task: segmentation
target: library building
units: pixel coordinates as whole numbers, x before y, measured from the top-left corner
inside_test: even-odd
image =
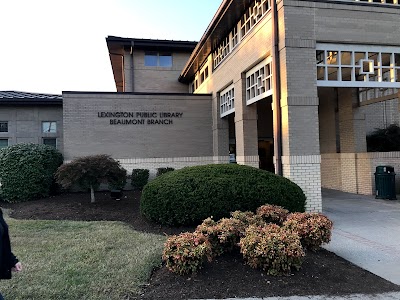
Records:
[[[52,144],[61,150],[66,161],[85,155],[110,154],[130,172],[135,168],[148,168],[153,175],[158,167],[179,168],[203,164],[232,163],[248,165],[274,172],[288,178],[298,184],[307,195],[307,211],[322,211],[321,187],[368,195],[375,193],[374,174],[377,165],[390,165],[400,171],[400,152],[368,152],[366,136],[375,129],[399,123],[400,55],[400,31],[395,27],[400,17],[400,5],[397,0],[318,0],[223,0],[199,42],[143,39],[109,36],[106,40],[117,92],[64,92],[59,96],[0,91],[0,146],[29,141]]]

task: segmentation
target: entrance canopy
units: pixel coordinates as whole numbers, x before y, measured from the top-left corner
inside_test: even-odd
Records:
[[[400,47],[360,45],[334,44],[318,43],[316,47],[317,81],[317,86],[324,87],[342,87],[375,88],[400,88]]]

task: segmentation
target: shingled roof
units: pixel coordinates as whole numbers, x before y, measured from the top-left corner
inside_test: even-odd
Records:
[[[0,91],[0,105],[62,105],[62,95],[47,94],[37,93],[31,93],[15,91]]]

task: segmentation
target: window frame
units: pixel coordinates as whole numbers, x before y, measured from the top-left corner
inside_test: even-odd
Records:
[[[9,131],[9,126],[8,126],[9,124],[8,123],[10,122],[6,121],[0,121],[0,133],[8,133]],[[2,130],[3,128],[2,124],[5,124],[6,126],[6,130]]]
[[[144,66],[147,67],[153,67],[168,68],[172,68],[173,66],[173,53],[167,52],[146,51],[145,51],[144,56]],[[170,57],[170,65],[162,65],[161,62],[161,57]],[[155,64],[150,64],[146,63],[146,57],[155,57],[156,61],[155,60]]]
[[[57,121],[42,121],[41,124],[42,125],[41,128],[42,133],[48,134],[52,134],[57,133]],[[48,129],[49,127],[49,131],[45,131],[45,127],[43,126],[47,123],[50,123]],[[51,131],[52,126],[50,126],[54,123],[55,125],[55,130],[53,131]]]
[[[43,137],[42,140],[42,144],[45,145],[49,146],[53,146],[52,144],[50,145],[51,144],[47,144],[46,145],[45,140],[54,140],[55,142],[54,148],[55,147],[57,150],[58,144],[57,138],[53,137]]]

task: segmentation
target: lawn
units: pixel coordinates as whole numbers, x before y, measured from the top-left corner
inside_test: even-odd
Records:
[[[137,232],[127,225],[121,222],[97,222],[22,220],[18,220],[7,217],[6,220],[10,228],[13,251],[23,261],[24,271],[14,275],[13,280],[4,280],[0,282],[0,289],[6,299],[23,300],[63,299],[64,300],[91,299],[95,300],[132,299],[137,295],[150,276],[152,269],[162,264],[160,255],[165,237],[158,235]]]

